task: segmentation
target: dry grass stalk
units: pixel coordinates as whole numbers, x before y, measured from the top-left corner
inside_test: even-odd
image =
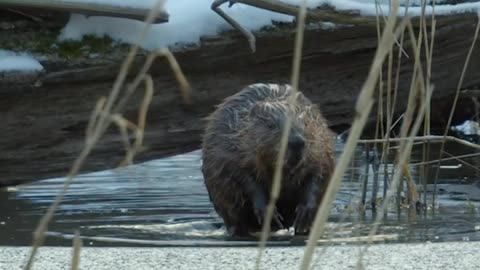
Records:
[[[409,18],[405,18],[394,32],[396,16],[392,15],[397,13],[399,2],[395,0],[390,15],[384,29],[381,42],[377,50],[366,81],[363,86],[358,97],[356,107],[356,116],[353,124],[343,152],[340,157],[332,176],[324,197],[317,212],[311,232],[308,241],[307,246],[300,268],[303,270],[309,269],[313,253],[318,239],[323,232],[325,222],[328,216],[331,205],[341,183],[341,178],[347,168],[357,143],[373,104],[373,94],[378,77],[379,72],[382,67],[385,57],[391,49],[395,39],[404,29]]]
[[[446,141],[448,141],[455,142],[474,149],[480,149],[480,145],[464,140],[451,136],[434,135],[431,135],[427,136],[414,136],[410,138],[408,137],[400,137],[392,138],[388,139],[391,142],[401,142],[406,140],[413,139],[414,141],[418,141],[434,143],[442,143]],[[358,140],[358,143],[365,144],[369,144],[387,141],[387,139],[365,139],[367,140]]]
[[[409,157],[404,165],[403,163],[401,170],[406,179],[408,188],[407,198],[410,208],[410,209],[414,209],[415,203],[419,201],[420,197],[419,197],[417,188],[410,171],[408,164],[410,164],[410,159]]]
[[[449,153],[445,151],[444,152],[445,154],[451,157],[445,159],[453,159],[458,161],[465,165],[466,165],[470,167],[475,170],[475,171],[480,172],[480,167],[479,169],[478,165],[474,165],[470,163],[465,161],[460,158]],[[477,154],[470,154],[469,157],[478,156],[480,155],[480,153],[475,153]],[[443,160],[445,160],[444,158]]]
[[[433,90],[434,89],[430,88],[427,93],[427,98],[426,102],[422,103],[418,114],[414,124],[407,139],[402,141],[400,146],[398,163],[396,167],[399,168],[405,168],[408,164],[409,158],[413,144],[413,137],[418,131],[423,120],[422,118],[424,117],[426,105],[430,101]],[[383,204],[379,211],[383,213],[386,210],[390,195],[388,195],[394,193],[402,175],[402,170],[397,170],[397,172],[394,176],[391,185],[390,189],[393,193],[387,193],[387,195],[384,199]],[[379,214],[376,219],[369,235],[374,236],[384,215]],[[402,136],[406,136],[407,130],[409,125],[405,122],[402,126]],[[367,246],[362,252],[358,259],[361,260],[365,251],[369,247]]]
[[[353,241],[348,241],[349,238],[332,238],[334,236],[331,232],[337,231],[334,226],[326,231],[329,236],[325,239],[320,239],[316,242],[325,244],[317,255],[312,265],[313,268],[318,265],[319,262],[321,262],[321,258],[326,252],[329,246],[326,244],[331,244],[339,242],[345,242],[340,239],[344,239],[348,242],[355,242]],[[353,211],[357,210],[359,213],[359,215],[356,215],[353,224],[359,225],[360,220],[360,216],[365,213],[365,209],[364,209],[363,205],[360,205],[360,209],[356,208],[352,203],[347,207],[351,209],[343,213],[341,218],[336,222],[340,224],[344,222],[348,216],[349,211]],[[359,228],[355,226],[356,236],[350,238],[351,239],[358,239],[359,241],[363,241],[362,239],[366,238],[360,235],[360,230],[357,229]],[[359,190],[353,199],[353,201],[357,201],[361,200],[362,194],[362,190]]]
[[[192,104],[191,93],[191,88],[187,80],[176,59],[172,53],[167,48],[163,48],[159,50],[159,55],[166,57],[175,76],[180,85],[180,89],[182,97],[184,104],[188,105]]]
[[[390,135],[392,124],[393,116],[392,118],[393,113],[392,102],[392,83],[393,55],[393,51],[389,51],[388,55],[387,80],[387,90],[386,105],[385,109],[386,113],[386,130],[383,138],[387,138],[387,141],[383,142],[382,149],[382,153],[381,162],[384,166],[384,183],[383,196],[385,196],[387,190],[388,182],[388,170],[387,163],[390,146],[388,139]],[[403,37],[401,37],[401,44],[403,44]]]
[[[123,109],[130,98],[134,92],[138,87],[143,80],[145,76],[148,72],[154,61],[159,57],[165,57],[167,60],[176,78],[179,83],[180,90],[184,104],[191,104],[191,87],[188,82],[184,74],[175,58],[171,52],[166,48],[162,48],[157,50],[150,53],[147,57],[143,65],[140,69],[133,81],[129,84],[122,97],[118,102],[113,110],[114,113],[117,113]]]
[[[444,140],[441,145],[439,153],[440,153],[440,161],[444,152],[445,142],[447,139],[448,130],[450,129],[451,122],[453,118],[453,114],[454,114],[462,86],[464,77],[470,61],[471,56],[477,40],[480,28],[480,13],[478,13],[479,21],[478,21],[475,29],[474,36],[465,61],[460,78],[458,83],[456,92],[450,113],[444,132],[443,136]],[[434,182],[435,190],[436,190],[437,181],[439,176],[439,167],[437,167],[435,174]],[[435,193],[432,199],[432,204],[435,205]]]
[[[391,196],[390,194],[394,193],[399,182],[403,174],[401,168],[408,165],[408,159],[409,159],[413,143],[411,137],[419,131],[420,126],[423,121],[424,114],[425,112],[426,102],[421,104],[417,117],[409,134],[407,141],[403,141],[399,151],[399,155],[398,163],[396,167],[399,168],[395,174],[393,178],[389,189],[393,192],[387,192],[387,195],[384,199],[382,205],[379,210],[379,213],[376,217],[375,221],[369,234],[370,237],[373,237],[376,233],[380,225],[383,218],[383,214],[386,210]],[[365,247],[361,252],[359,256],[359,262],[360,264],[364,254],[372,242],[368,240],[368,243]],[[428,97],[427,101],[429,102],[434,88],[429,88],[427,94],[428,92]],[[406,124],[402,126],[402,133],[408,133],[408,128]]]
[[[424,165],[437,163],[440,161],[445,161],[456,160],[461,161],[463,158],[474,157],[480,156],[480,153],[467,154],[463,155],[455,156],[444,151],[444,153],[450,156],[450,158],[445,158],[434,160],[421,162],[415,163],[410,163],[410,166],[419,166]],[[475,168],[479,170],[480,170],[479,168]]]
[[[417,101],[418,97],[422,98],[425,93],[426,95],[424,74],[421,65],[420,55],[423,39],[424,18],[423,15],[420,19],[420,29],[418,39],[415,39],[413,28],[410,23],[408,28],[412,44],[418,44],[413,48],[414,60],[414,66],[410,88],[406,112],[404,114],[401,130],[401,134],[406,134],[411,127],[417,105]],[[411,194],[416,193],[416,185],[408,181],[407,186],[408,196],[412,197]],[[400,195],[401,189],[397,189],[397,209],[400,209]],[[398,171],[405,174],[405,168],[401,165]],[[400,152],[399,150],[394,160],[399,160]],[[386,190],[384,198],[388,195]],[[419,95],[418,90],[422,90]],[[410,201],[412,204],[417,202]],[[392,176],[395,174],[392,170]],[[416,199],[418,199],[417,195]]]
[[[127,74],[135,53],[131,53],[139,48],[135,44],[130,52],[118,76],[111,93],[108,99],[104,98],[99,100],[92,114],[87,131],[87,139],[85,148],[74,164],[65,183],[64,189],[59,195],[46,214],[39,225],[35,233],[35,245],[32,250],[32,253],[26,268],[29,269],[38,246],[41,245],[49,221],[52,217],[62,198],[74,176],[78,173],[79,168],[90,152],[108,125],[109,121],[115,122],[122,129],[121,133],[127,134],[128,139],[127,129],[134,129],[136,132],[136,140],[133,148],[129,143],[125,145],[128,150],[126,161],[131,162],[135,153],[141,145],[143,140],[143,131],[145,127],[145,121],[149,105],[153,96],[153,82],[150,76],[146,74],[155,57],[148,58],[145,65],[146,69],[141,71],[137,77],[140,80],[138,84],[133,83],[129,88],[133,92],[137,88],[139,83],[144,80],[147,86],[145,96],[140,111],[138,122],[138,126],[125,120],[120,115],[109,113],[118,110],[124,106],[114,106],[114,105]],[[394,25],[392,23],[393,19],[389,17],[385,26],[384,32],[367,80],[362,89],[357,106],[357,110],[358,114],[345,148],[351,152],[358,141],[358,137],[362,129],[369,112],[373,104],[371,92],[375,89],[375,80],[370,78],[377,74],[377,79],[382,77],[380,68],[383,62],[384,57],[388,52],[389,58],[389,88],[391,85],[391,60],[392,52],[389,48],[396,42],[399,30],[405,26],[407,19],[404,19],[398,28],[394,36],[392,36]],[[267,210],[267,214],[264,223],[260,245],[260,251],[257,262],[257,269],[259,269],[261,260],[261,255],[265,247],[266,240],[268,237],[270,224],[273,212],[273,207],[278,196],[281,183],[281,170],[277,168],[275,172],[274,183],[272,190],[272,195]],[[298,79],[300,66],[301,46],[303,39],[303,31],[306,7],[306,1],[304,0],[300,12],[298,23],[293,70],[292,75],[292,85],[295,91],[298,89]],[[184,102],[190,104],[188,89],[190,89],[188,83],[173,56],[167,49],[156,54],[165,56],[168,60],[181,86]],[[323,225],[325,221],[320,208],[315,221],[309,240],[309,245],[302,264],[302,269],[308,269],[309,260],[308,255],[310,245],[314,245],[319,241],[311,241],[311,238],[318,239]],[[330,205],[333,196],[336,194],[333,180],[339,179],[345,170],[344,166],[348,166],[349,154],[344,152],[342,158],[348,161],[340,163],[337,167],[327,194],[330,194],[322,202],[322,207],[325,203],[326,199]],[[390,139],[390,141],[398,141],[405,145],[401,148],[402,154],[406,155],[411,150],[411,146],[415,138],[420,138],[423,140],[433,137],[431,136],[418,137],[413,137]],[[72,264],[72,269],[79,264],[79,257],[81,245],[81,241],[77,231],[74,241],[74,254]],[[288,119],[284,130],[281,143],[282,146],[277,160],[283,160],[286,149],[286,141],[291,123]],[[427,87],[429,91],[425,91],[426,96],[425,101],[430,100],[431,96],[431,88]],[[388,136],[386,140],[379,139],[375,140],[371,140],[368,142],[386,142]],[[420,116],[415,123],[412,133],[419,122]],[[478,24],[474,41],[474,43],[478,34]],[[428,111],[428,107],[422,107],[424,111]],[[294,107],[295,98],[290,104]],[[462,82],[465,70],[463,70],[461,80]],[[442,136],[444,142],[448,136]],[[324,215],[328,215],[328,211],[324,211]],[[433,48],[433,33],[431,47]],[[421,106],[428,106],[426,102]],[[368,240],[372,242],[372,235]],[[391,110],[387,110],[387,120],[388,114]],[[147,17],[146,23],[150,24]],[[430,60],[432,51],[430,48]],[[359,105],[363,107],[359,111]],[[402,44],[403,42],[403,31],[402,33]],[[413,81],[418,82],[415,77]],[[450,140],[457,140],[455,137]],[[391,128],[387,128],[388,133]],[[318,231],[318,235],[313,234]],[[410,150],[407,149],[410,144]],[[390,28],[390,32],[386,31]]]
[[[387,119],[387,128],[387,132],[384,137],[387,138],[387,146],[388,144],[388,140],[393,129],[397,124],[404,117],[403,113],[392,125],[393,116],[395,111],[398,94],[399,82],[402,59],[403,53],[408,59],[409,57],[408,52],[405,52],[403,47],[404,41],[404,32],[402,32],[400,38],[400,42],[398,54],[397,58],[397,62],[395,78],[395,82],[393,92],[393,99],[391,102],[391,106],[389,106],[390,120]],[[407,16],[409,6],[407,2],[405,11],[404,16]],[[389,69],[389,76],[391,76],[390,71]]]
[[[366,198],[368,182],[369,175],[370,161],[369,155],[370,151],[370,145],[368,144],[366,144],[364,148],[365,150],[365,157],[364,176],[362,189],[361,206],[363,208],[365,208],[366,202]]]
[[[415,55],[414,70],[408,101],[407,108],[401,130],[401,137],[407,137],[407,140],[401,141],[400,148],[397,155],[398,162],[396,167],[398,171],[394,175],[391,183],[389,189],[391,193],[387,192],[382,204],[376,217],[369,235],[374,236],[388,206],[391,195],[397,191],[397,187],[404,172],[403,168],[407,165],[413,145],[413,140],[411,139],[418,131],[423,120],[426,104],[430,101],[433,88],[427,89],[427,102],[421,103],[413,126],[410,124],[412,123],[414,110],[416,106],[416,98],[419,87],[422,91],[424,88],[424,79],[422,70],[420,67],[420,63],[419,53],[421,44],[421,40],[419,40],[417,46],[413,47],[414,57]],[[408,24],[408,30],[412,44],[416,44],[413,28],[410,22]],[[363,255],[368,248],[368,244],[360,253],[358,261],[358,265],[362,265]]]
[[[102,111],[94,111],[91,121],[87,130],[87,138],[84,147],[72,166],[67,176],[62,189],[59,193],[56,198],[40,221],[33,235],[33,244],[32,249],[24,269],[31,269],[36,254],[39,248],[43,243],[48,225],[66,193],[75,175],[77,175],[82,165],[111,122],[111,117],[112,109],[120,93],[127,76],[128,72],[139,49],[139,45],[135,44],[131,48],[124,62],[121,67],[108,98],[104,101],[100,100],[97,104],[96,108],[102,108]],[[163,0],[157,0],[150,12],[145,20],[145,27],[143,28],[139,38],[139,43],[143,42],[149,29],[154,19],[157,15],[163,3]]]
[[[128,165],[133,163],[133,159],[136,153],[140,150],[143,143],[144,132],[146,124],[146,120],[148,112],[149,105],[150,105],[153,98],[154,88],[153,81],[150,75],[144,75],[145,85],[145,95],[141,105],[140,105],[138,117],[138,124],[134,127],[135,135],[135,139],[133,147],[128,144],[127,151],[126,155],[124,159],[121,163],[121,166]],[[128,136],[126,141],[128,142]]]
[[[383,98],[384,86],[383,80],[384,76],[383,73],[383,69],[380,69],[378,81],[378,90],[377,115],[375,131],[375,138],[378,138],[380,132],[380,136],[382,136],[384,132],[384,114],[383,116],[384,110]],[[376,202],[378,190],[378,173],[379,163],[383,160],[383,156],[379,162],[378,160],[377,149],[377,144],[373,145],[374,156],[374,160],[372,164],[372,167],[374,171],[373,184],[371,200],[372,210],[374,213],[376,210]],[[380,17],[379,8],[382,15],[383,12],[379,3],[375,3],[376,10],[377,26],[377,33],[378,45],[380,45],[381,37]],[[391,55],[391,50],[388,54]],[[367,168],[369,165],[367,162]],[[386,18],[382,17],[386,20]]]
[[[78,270],[80,265],[80,257],[81,249],[83,246],[83,241],[81,240],[79,231],[76,231],[73,241],[73,253],[71,265],[71,269],[74,270]]]
[[[129,139],[128,127],[134,130],[136,129],[136,125],[127,120],[119,114],[114,114],[116,115],[112,115],[112,121],[116,124],[119,129],[120,133],[122,137],[122,141],[127,152],[128,153],[130,152],[132,148]]]
[[[96,124],[96,119],[97,121],[99,115],[104,107],[106,102],[106,97],[101,97],[97,102],[95,107],[94,110],[93,110],[86,129],[86,135],[85,133],[87,139],[91,138],[93,134],[94,127]]]
[[[265,219],[263,222],[262,231],[259,247],[259,253],[257,257],[255,269],[259,270],[263,253],[265,249],[267,239],[270,232],[270,226],[276,202],[279,196],[281,188],[283,159],[285,158],[287,142],[293,119],[288,116],[285,125],[282,131],[282,136],[280,142],[280,147],[276,162],[269,202],[267,208]],[[297,19],[297,25],[292,69],[291,78],[291,84],[293,92],[289,101],[290,107],[293,111],[296,105],[297,96],[296,93],[298,92],[301,61],[303,42],[307,5],[307,0],[302,0]]]
[[[375,134],[375,138],[377,138],[379,131],[381,134],[385,133],[383,131],[384,124],[383,123],[384,116],[383,118],[383,93],[384,89],[383,78],[383,69],[381,69],[379,73],[378,84],[378,100],[377,104],[378,104],[377,114],[376,127]],[[379,3],[374,4],[376,8],[377,26],[377,31],[378,45],[380,45],[381,37],[380,16],[379,11],[379,7],[380,9]],[[376,149],[376,145],[374,145],[374,149]]]
[[[350,243],[355,244],[369,241],[370,239],[368,236],[357,236],[355,237],[335,238],[330,239],[326,240],[318,240],[318,243],[326,244],[343,243]],[[375,235],[372,239],[373,241],[377,242],[381,242],[389,240],[397,240],[399,235],[395,234],[385,234],[381,235]]]
[[[435,16],[435,1],[432,4],[431,29],[431,38],[429,47],[425,46],[426,57],[427,65],[427,76],[426,80],[427,88],[431,87],[430,86],[431,80],[431,74],[433,55],[433,50],[435,42],[436,21]],[[427,104],[424,122],[424,136],[429,136],[431,128],[430,124],[431,122],[431,104]],[[429,176],[429,165],[426,166],[422,166],[421,171],[424,189],[423,200],[426,205],[427,202],[427,192],[426,194],[427,186],[427,180]],[[429,155],[430,151],[430,143],[427,142],[427,144],[423,144],[422,155],[422,160],[426,161]],[[425,45],[429,44],[428,40],[426,21],[424,24],[424,29]]]
[[[426,92],[426,99],[422,103],[418,113],[417,118],[414,125],[411,129],[410,135],[406,139],[408,140],[402,140],[401,143],[399,153],[399,162],[397,167],[406,168],[408,163],[409,157],[414,140],[414,135],[417,134],[419,128],[422,122],[421,118],[425,116],[426,108],[429,106],[433,89],[428,82],[427,84],[430,86],[429,91]],[[402,129],[401,136],[405,137],[407,132],[409,128],[409,122],[405,120]],[[419,79],[419,87],[423,90],[424,83],[421,69],[417,69],[420,76]],[[415,66],[419,66],[419,53],[420,47],[417,47],[414,52],[416,57],[414,58],[416,59]],[[406,114],[410,114],[411,118],[411,111],[413,111],[412,107],[414,107],[409,101]],[[409,25],[409,33],[412,40],[414,40],[413,29],[410,23]],[[401,176],[400,172],[394,176],[394,183],[398,182]],[[392,184],[393,188],[395,188],[396,184]],[[372,230],[372,232],[375,231],[375,226]],[[414,89],[412,88],[410,93],[412,93]],[[413,101],[413,98],[408,100]],[[384,201],[387,203],[388,199]],[[378,226],[378,224],[375,225]]]

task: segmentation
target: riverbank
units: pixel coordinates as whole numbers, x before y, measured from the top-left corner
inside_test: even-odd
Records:
[[[81,252],[80,269],[135,269],[139,270],[146,269],[254,269],[255,259],[258,253],[257,248],[102,248],[84,247]],[[408,244],[379,244],[370,247],[364,257],[363,264],[364,269],[477,269],[480,264],[478,253],[480,242],[445,242],[443,243]],[[357,263],[360,246],[356,245],[343,245],[329,247],[314,269],[354,269]],[[298,269],[304,251],[302,247],[274,247],[268,248],[263,258],[262,269]],[[70,269],[71,248],[51,247],[42,247],[33,269]],[[30,251],[30,247],[0,247],[0,269],[20,269]],[[322,249],[318,248],[316,254],[320,254]]]
[[[58,42],[58,37],[71,18],[65,14],[42,14],[45,23],[38,23],[15,13],[9,15],[5,22],[13,24],[14,28],[0,32],[0,48],[15,52],[29,51],[42,67],[42,71],[0,73],[0,114],[5,116],[0,123],[0,159],[3,165],[0,169],[0,186],[9,186],[66,175],[84,146],[86,129],[97,100],[108,95],[129,48],[128,44],[118,44],[108,37],[85,36],[80,42]],[[257,49],[255,53],[251,52],[244,37],[236,30],[202,35],[195,44],[181,43],[171,48],[191,87],[191,104],[184,103],[177,82],[164,58],[157,59],[149,70],[154,83],[154,93],[147,117],[142,151],[135,157],[135,162],[143,162],[199,149],[204,127],[204,120],[223,99],[239,91],[248,84],[261,82],[286,83],[290,79],[296,25],[291,22],[255,30]],[[378,45],[377,24],[360,24],[354,27],[327,27],[315,19],[304,32],[302,70],[299,80],[299,89],[320,108],[334,131],[340,133],[348,129],[355,115],[355,103],[369,70]],[[435,88],[430,107],[432,134],[441,134],[448,118],[468,49],[472,42],[477,16],[471,13],[437,18],[430,79]],[[113,127],[108,129],[81,169],[81,173],[105,170],[117,167],[125,157],[122,133]],[[399,68],[397,94],[393,117],[397,119],[403,114],[408,100],[413,68],[411,53],[413,42],[406,38],[402,48],[410,57],[392,65]],[[460,124],[475,114],[472,98],[478,92],[479,80],[475,72],[466,72],[462,85],[469,91],[462,91],[451,124]],[[137,119],[138,107],[144,97],[144,91],[136,91],[125,105],[122,116],[131,121]],[[143,50],[136,55],[127,78],[128,83],[142,67],[148,52]],[[480,50],[473,50],[468,71],[480,69]],[[365,130],[374,130],[378,114],[375,105]],[[221,19],[206,6],[205,13],[216,19]],[[173,19],[182,12],[168,11]],[[418,20],[413,20],[414,30],[418,32]],[[394,46],[393,55],[397,55],[399,49]],[[177,29],[170,29],[170,33],[180,33]],[[164,26],[176,27],[171,21]],[[133,37],[136,32],[132,31],[128,36]],[[398,74],[395,67],[392,74]]]

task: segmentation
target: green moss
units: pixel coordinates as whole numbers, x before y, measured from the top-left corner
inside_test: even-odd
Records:
[[[57,43],[58,53],[60,57],[68,59],[73,58],[78,58],[87,57],[93,54],[99,54],[104,55],[110,53],[117,48],[123,47],[121,45],[116,43],[111,39],[107,37],[103,37],[101,38],[89,35],[90,36],[85,36],[82,40],[78,41],[65,41]]]
[[[82,48],[82,44],[80,42],[72,41],[67,41],[57,44],[56,44],[58,52],[58,55],[63,58],[69,59],[82,57],[83,55],[81,48]]]
[[[29,31],[18,33],[13,33],[9,31],[0,31],[0,47],[8,50],[17,51],[29,51],[43,53],[48,53],[50,49],[49,46],[55,42],[56,37],[57,36],[50,32],[37,32]]]
[[[15,51],[27,51],[33,53],[49,56],[57,56],[66,59],[87,58],[96,54],[103,56],[120,52],[122,53],[127,51],[129,47],[127,44],[122,44],[115,42],[110,38],[106,37],[96,37],[92,35],[85,36],[82,40],[76,41],[73,40],[57,42],[58,32],[42,31],[30,31],[20,32],[0,31],[0,48]]]

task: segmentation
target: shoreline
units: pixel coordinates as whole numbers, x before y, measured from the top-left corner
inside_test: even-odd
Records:
[[[83,247],[80,256],[80,269],[134,269],[138,270],[147,269],[254,269],[258,249],[250,247],[220,248],[213,247],[205,248],[178,247],[172,248],[117,248]],[[427,242],[411,244],[376,244],[369,247],[362,262],[363,269],[477,269],[480,264],[480,257],[478,253],[480,242],[450,242],[434,243]],[[358,262],[358,256],[361,246],[348,244],[327,247],[325,252],[314,269],[355,269]],[[262,269],[298,269],[305,247],[270,247],[265,250],[262,262]],[[41,247],[38,254],[33,269],[70,269],[70,262],[73,249],[62,247]],[[20,269],[25,262],[30,251],[30,247],[12,247],[0,246],[0,269]],[[318,247],[315,255],[321,254],[324,247]]]

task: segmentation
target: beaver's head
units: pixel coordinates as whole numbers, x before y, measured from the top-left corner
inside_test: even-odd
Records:
[[[292,122],[287,143],[287,149],[284,164],[287,168],[294,168],[303,158],[306,145],[306,139],[304,135],[305,122],[301,113],[297,111],[292,111],[286,102],[276,102],[260,102],[255,104],[249,112],[246,131],[249,137],[246,141],[253,142],[250,150],[256,153],[257,162],[269,164],[263,164],[271,168],[277,158],[280,148],[280,144],[283,130],[287,122],[287,118],[291,116]]]

